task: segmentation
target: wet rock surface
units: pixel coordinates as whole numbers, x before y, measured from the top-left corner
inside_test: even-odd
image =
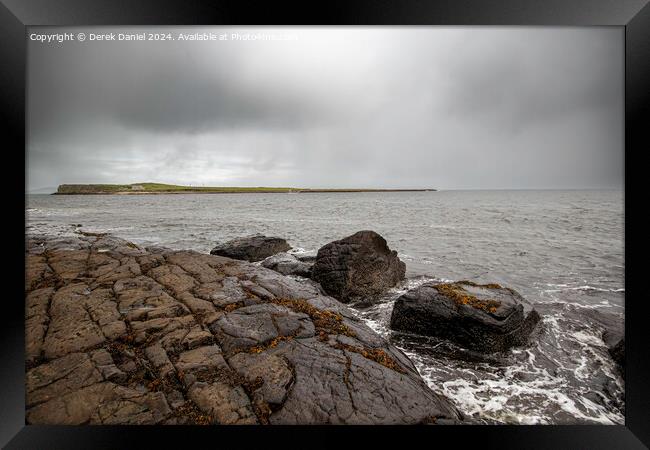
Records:
[[[391,317],[390,326],[394,330],[423,335],[439,337],[453,341],[469,349],[480,352],[491,353],[504,351],[511,347],[526,344],[529,336],[540,319],[539,315],[525,299],[514,290],[494,284],[479,285],[468,281],[462,281],[454,283],[426,283],[406,293],[396,300]]]
[[[390,250],[384,238],[372,231],[360,231],[350,236],[330,243],[319,249],[312,271],[312,278],[319,283],[328,294],[343,302],[347,302],[363,299],[367,300],[377,296],[398,284],[405,276],[405,265],[397,256],[396,252]]]
[[[294,275],[309,278],[311,274],[313,263],[305,262],[290,254],[286,253],[279,253],[263,260],[261,264],[262,266],[275,271],[284,275]]]
[[[286,252],[292,248],[284,239],[277,237],[271,237],[260,235],[253,235],[232,240],[218,245],[209,252],[214,255],[218,255],[240,260],[254,262],[263,260],[268,257],[281,252]]]
[[[111,236],[87,235],[72,239],[29,237],[27,244],[26,319],[26,419],[29,424],[377,424],[451,423],[460,421],[460,414],[449,401],[429,389],[406,356],[363,324],[348,308],[324,294],[310,279],[301,282],[247,262],[193,252],[142,248]]]
[[[625,368],[625,339],[621,338],[617,343],[608,349],[610,354],[614,360],[621,368]]]
[[[625,366],[625,341],[623,333],[619,331],[622,327],[617,330],[606,330],[603,334],[603,340],[607,347],[609,353],[614,361],[622,368]]]
[[[612,346],[608,348],[608,350],[614,361],[623,369],[625,365],[625,341],[622,337],[617,343]]]

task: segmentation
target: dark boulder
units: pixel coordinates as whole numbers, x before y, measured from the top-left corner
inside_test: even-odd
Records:
[[[405,277],[405,265],[397,256],[397,252],[389,249],[385,239],[375,232],[371,231],[359,231],[351,236],[330,243],[319,249],[312,271],[312,279],[320,283],[324,290],[330,295],[343,302],[347,302],[359,299],[369,299],[382,293],[398,284]]]
[[[260,235],[255,235],[246,237],[238,238],[218,245],[209,252],[214,255],[218,255],[240,260],[245,260],[253,262],[262,260],[268,257],[281,252],[286,252],[292,248],[284,239],[277,237],[271,237]]]
[[[523,345],[541,317],[524,298],[514,290],[494,284],[481,285],[466,281],[453,283],[427,283],[406,293],[396,300],[392,314],[390,327],[394,330],[443,338],[457,343],[472,350],[487,353],[504,351],[513,346]]]
[[[616,363],[623,367],[625,363],[625,342],[624,337],[613,346],[608,349],[610,354]]]
[[[308,278],[310,277],[313,264],[302,261],[290,254],[286,253],[279,253],[263,260],[261,264],[262,266],[280,273],[284,275],[294,275]]]
[[[603,333],[602,338],[608,349],[608,351],[613,360],[621,367],[623,367],[625,362],[625,340],[622,332],[618,332],[613,330],[608,330]]]

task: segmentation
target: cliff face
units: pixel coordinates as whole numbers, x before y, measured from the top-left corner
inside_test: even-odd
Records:
[[[407,357],[363,324],[346,306],[323,294],[318,285],[308,280],[299,281],[247,262],[192,252],[139,247],[126,241],[104,235],[87,235],[71,239],[29,238],[27,248],[26,309],[26,419],[29,424],[383,424],[457,423],[461,416],[450,402],[429,389]]]

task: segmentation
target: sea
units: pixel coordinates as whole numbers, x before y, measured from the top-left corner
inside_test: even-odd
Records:
[[[352,305],[357,316],[409,356],[430,388],[452,400],[465,416],[480,424],[623,424],[625,408],[624,379],[609,354],[602,336],[605,330],[623,331],[625,291],[624,242],[624,192],[620,190],[542,190],[449,191],[426,192],[118,195],[26,195],[26,234],[73,235],[78,231],[107,232],[144,246],[151,245],[208,252],[218,243],[256,233],[286,238],[297,255],[313,255],[325,244],[363,230],[373,230],[382,235],[407,266],[406,280],[373,303]],[[454,281],[494,282],[515,289],[536,307],[542,318],[528,345],[495,355],[477,355],[443,340],[394,332],[388,327],[393,303],[401,294],[428,281]]]

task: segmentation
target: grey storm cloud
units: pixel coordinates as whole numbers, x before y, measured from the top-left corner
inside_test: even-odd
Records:
[[[28,190],[68,183],[129,183],[145,181],[208,185],[336,187],[539,188],[623,187],[623,33],[621,28],[445,28],[441,27],[351,28],[213,28],[199,29],[155,29],[173,34],[211,31],[215,33],[252,32],[291,34],[292,39],[279,41],[64,42],[57,43],[28,42]],[[33,28],[29,33],[78,32],[95,33],[152,31],[132,28]]]

